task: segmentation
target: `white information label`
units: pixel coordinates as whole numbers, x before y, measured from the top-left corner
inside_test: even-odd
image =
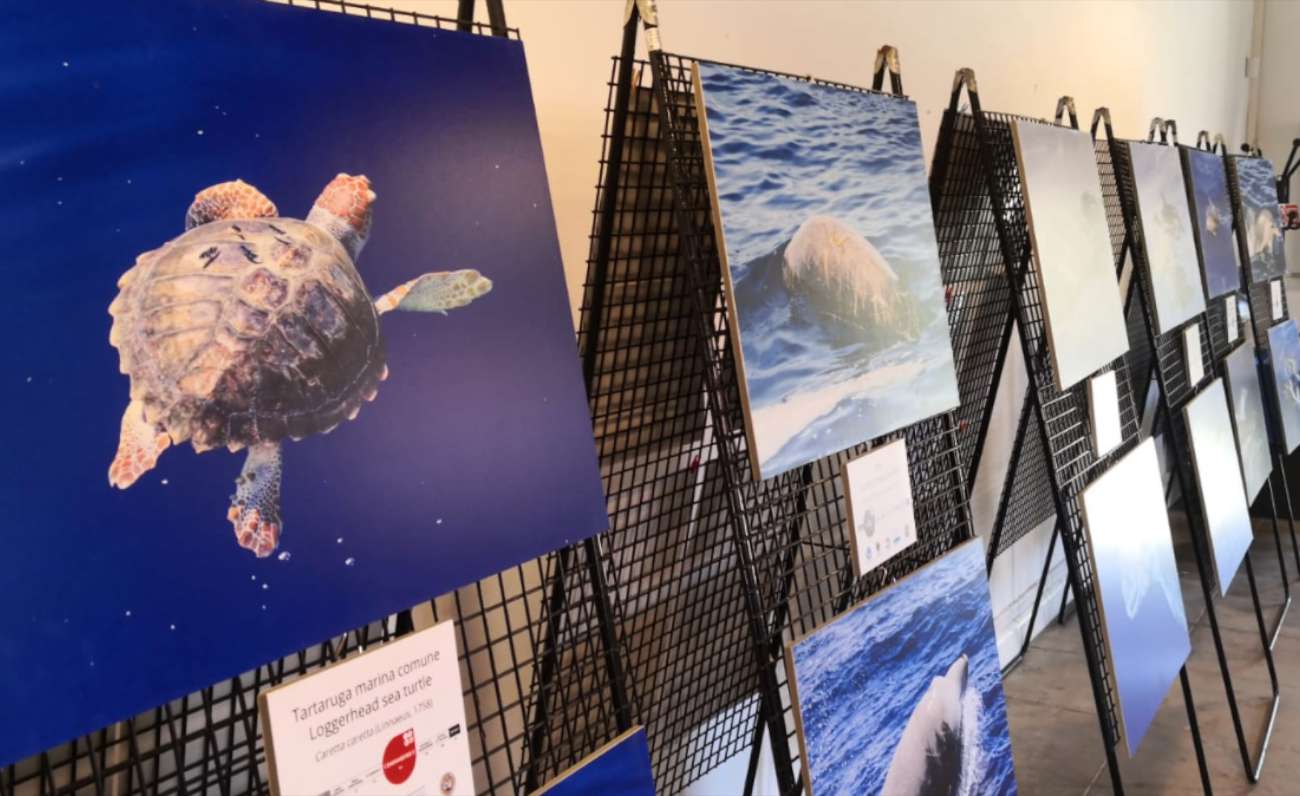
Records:
[[[1231,343],[1236,341],[1239,335],[1239,320],[1237,308],[1237,300],[1235,294],[1231,294],[1224,299],[1225,307],[1225,322],[1227,341]]]
[[[1194,323],[1184,329],[1183,335],[1184,339],[1184,351],[1188,385],[1194,387],[1200,383],[1204,376],[1201,342],[1198,325]]]
[[[446,621],[263,694],[260,703],[271,775],[272,792],[278,796],[446,796],[475,793],[456,647],[454,622]]]
[[[1283,319],[1283,282],[1281,278],[1270,282],[1270,291],[1272,311],[1272,321],[1278,321]]]
[[[1092,377],[1088,383],[1089,407],[1095,453],[1099,457],[1104,456],[1119,445],[1122,441],[1122,433],[1116,376],[1114,370]]]
[[[850,524],[855,574],[859,577],[888,560],[916,541],[916,529],[906,445],[904,440],[899,439],[847,463],[843,472]]]

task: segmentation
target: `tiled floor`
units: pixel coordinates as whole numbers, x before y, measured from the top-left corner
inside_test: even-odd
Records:
[[[1023,663],[1006,677],[1005,687],[1021,794],[1111,794],[1112,790],[1077,622],[1072,618],[1043,632],[1033,643]],[[1215,795],[1300,795],[1300,581],[1289,534],[1283,531],[1284,551],[1295,602],[1274,649],[1282,702],[1259,784],[1248,784],[1234,733],[1193,553],[1183,534],[1177,550],[1188,618],[1191,624],[1193,653],[1187,667]],[[1122,741],[1117,751],[1126,794],[1198,794],[1202,792],[1186,708],[1180,687],[1175,683],[1134,759],[1129,759]],[[1236,577],[1227,597],[1214,599],[1249,748],[1254,756],[1268,719],[1272,693],[1244,568]],[[1285,597],[1271,526],[1258,525],[1251,557],[1268,625],[1271,630]]]

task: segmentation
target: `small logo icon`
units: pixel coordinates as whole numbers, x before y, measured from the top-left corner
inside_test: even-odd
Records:
[[[455,777],[451,772],[447,772],[442,777],[439,784],[440,793],[444,796],[450,796],[452,793],[455,786]]]
[[[406,730],[389,741],[384,751],[382,767],[385,778],[395,786],[403,783],[410,778],[415,768],[417,759],[415,741],[415,734],[413,730]]]

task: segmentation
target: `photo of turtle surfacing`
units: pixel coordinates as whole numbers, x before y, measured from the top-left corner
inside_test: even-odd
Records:
[[[394,310],[445,314],[489,293],[493,282],[473,269],[425,273],[372,300],[356,265],[370,232],[375,195],[366,176],[338,175],[327,185],[304,220],[281,217],[273,203],[254,187],[237,179],[200,190],[186,214],[184,234],[141,256],[118,281],[119,293],[109,308],[113,321],[109,341],[119,352],[121,372],[130,378],[130,401],[122,418],[119,448],[107,474],[110,484],[124,490],[154,466],[167,447],[190,442],[197,454],[223,446],[232,453],[248,451],[227,515],[238,543],[261,559],[275,552],[284,526],[280,505],[283,442],[331,431],[343,421],[354,419],[388,375],[378,316]]]
[[[916,104],[905,99],[701,61],[694,71],[703,142],[718,218],[718,246],[754,478],[767,479],[951,409],[959,400]]]

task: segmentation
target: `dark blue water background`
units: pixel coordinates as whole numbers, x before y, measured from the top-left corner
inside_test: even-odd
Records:
[[[803,429],[762,465],[767,477],[938,413],[957,403],[955,376],[916,106],[907,100],[834,88],[712,63],[700,63],[715,170],[751,408],[760,409],[785,402],[881,368],[906,363],[916,366],[914,373],[872,392],[849,395],[823,415],[806,417]],[[807,218],[816,215],[833,216],[864,236],[880,252],[922,308],[920,339],[901,343],[874,341],[868,333],[848,342],[799,305],[782,280],[782,248]]]
[[[958,792],[964,796],[988,796],[1017,793],[982,543],[976,541],[963,545],[796,643],[794,656],[801,715],[815,792],[820,796],[856,796],[880,792],[904,727],[934,678],[942,676],[962,654],[969,656],[968,699],[963,704],[964,775]]]
[[[0,244],[11,305],[0,317],[4,418],[0,640],[0,706],[17,721],[0,721],[1,765],[605,528],[604,508],[522,46],[515,42],[244,0],[49,4],[10,3],[0,35],[0,182],[5,188]],[[446,316],[396,312],[382,318],[391,376],[357,418],[334,431],[285,446],[283,559],[258,560],[237,545],[225,514],[243,456],[174,447],[130,490],[116,491],[106,482],[129,389],[107,336],[116,281],[138,255],[181,233],[185,211],[197,189],[238,176],[263,190],[286,215],[303,217],[324,185],[339,171],[369,174],[379,197],[372,236],[358,269],[375,295],[429,270],[476,267],[496,283],[492,293]]]
[[[1275,179],[1272,163],[1264,158],[1239,157],[1235,159],[1244,218],[1237,220],[1248,236],[1258,212],[1272,214],[1277,229],[1282,229]],[[1278,235],[1265,250],[1251,254],[1250,273],[1253,282],[1261,282],[1283,276],[1286,270],[1285,255],[1282,240]]]
[[[564,779],[552,786],[546,796],[656,796],[647,738],[644,730],[638,730],[588,762],[582,763]]]
[[[1223,160],[1223,156],[1202,150],[1183,150],[1188,163],[1193,190],[1193,214],[1196,220],[1195,231],[1201,248],[1203,271],[1208,297],[1213,298],[1241,288],[1241,281],[1236,244],[1233,237],[1232,212]],[[1207,214],[1212,206],[1220,219],[1218,230],[1212,234],[1207,227]]]

